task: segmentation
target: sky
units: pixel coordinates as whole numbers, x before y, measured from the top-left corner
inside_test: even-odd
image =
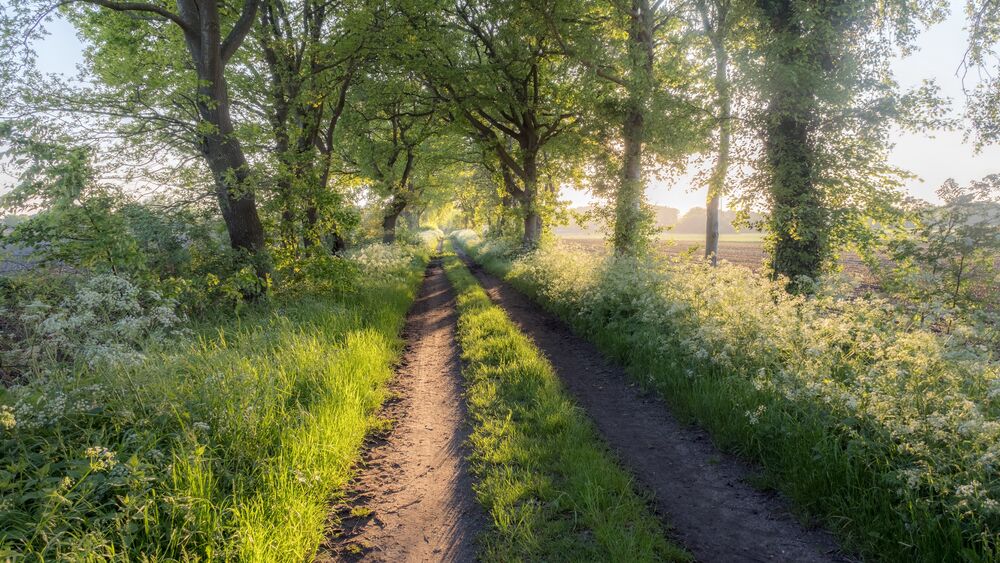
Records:
[[[916,179],[909,181],[905,189],[912,195],[930,201],[937,201],[934,191],[947,179],[954,178],[961,184],[1000,171],[1000,147],[989,147],[977,154],[971,144],[965,142],[963,130],[917,134],[901,133],[895,136],[890,162],[916,175]],[[917,40],[917,49],[911,56],[893,61],[893,70],[901,88],[917,87],[924,79],[935,79],[943,95],[952,99],[953,112],[960,113],[964,102],[962,84],[956,73],[966,47],[966,34],[964,30],[964,0],[952,0],[951,13],[947,19],[925,31]],[[82,46],[71,26],[62,20],[47,25],[50,36],[36,45],[41,70],[74,76],[77,64],[82,62]],[[671,181],[652,180],[646,190],[650,203],[678,208],[684,211],[696,206],[704,206],[704,189],[691,190],[689,176],[682,176]],[[589,194],[564,188],[562,197],[575,205],[585,205],[593,201]],[[967,87],[973,85],[975,77],[970,75],[966,82]]]

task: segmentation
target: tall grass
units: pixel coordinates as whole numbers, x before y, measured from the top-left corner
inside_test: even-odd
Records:
[[[657,519],[651,514],[645,500],[634,491],[630,478],[616,463],[582,412],[568,399],[550,365],[525,335],[521,334],[502,310],[494,305],[461,263],[452,253],[445,258],[446,272],[458,292],[459,322],[458,338],[463,350],[464,374],[468,382],[467,399],[474,427],[470,440],[473,452],[471,462],[477,479],[476,496],[489,512],[493,523],[482,544],[481,558],[488,561],[646,561],[690,559],[685,552],[667,541]]]
[[[58,560],[178,560],[301,561],[312,557],[324,536],[330,501],[345,485],[366,433],[373,425],[401,346],[398,334],[421,277],[427,256],[420,254],[389,271],[384,269],[341,294],[297,292],[193,328],[193,336],[145,352],[146,361],[133,367],[108,365],[51,371],[0,395],[3,425],[0,434],[0,557]]]
[[[762,464],[764,485],[785,491],[802,513],[814,516],[839,533],[847,546],[890,561],[997,561],[1000,557],[1000,363],[959,327],[946,336],[925,329],[884,299],[826,292],[809,299],[787,295],[779,284],[740,267],[726,266],[715,269],[697,261],[609,259],[603,261],[557,249],[546,249],[514,259],[506,246],[464,234],[464,243],[486,268],[508,280],[630,369],[636,380],[658,391],[679,412],[706,426],[720,445]]]

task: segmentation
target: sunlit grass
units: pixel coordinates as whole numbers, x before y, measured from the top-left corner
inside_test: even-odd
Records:
[[[146,352],[147,361],[132,368],[79,369],[38,379],[27,388],[0,395],[0,404],[19,401],[17,426],[0,434],[0,559],[17,554],[52,560],[177,560],[302,561],[311,558],[325,535],[330,502],[346,484],[366,433],[374,424],[401,347],[399,331],[419,283],[425,261],[419,257],[397,274],[368,280],[346,295],[300,294],[249,307],[240,314],[195,327],[194,335]],[[96,469],[95,454],[86,453],[97,445],[113,453],[113,462]],[[45,413],[38,425],[27,413]]]
[[[582,412],[567,397],[553,369],[527,337],[520,333],[501,309],[493,304],[465,267],[453,254],[445,258],[446,271],[457,292],[460,317],[458,335],[465,362],[463,372],[468,383],[467,398],[474,428],[471,438],[473,471],[477,477],[476,496],[490,514],[493,526],[483,539],[481,558],[488,561],[617,561],[628,562],[689,559],[686,553],[666,539],[663,530],[642,496],[636,493],[629,475],[619,467]]]

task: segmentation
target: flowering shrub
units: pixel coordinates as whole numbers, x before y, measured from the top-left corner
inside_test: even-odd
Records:
[[[81,359],[92,365],[102,362],[133,364],[142,360],[143,356],[139,349],[149,341],[162,341],[180,334],[182,320],[175,311],[176,303],[152,291],[144,291],[126,279],[112,274],[102,274],[89,279],[78,288],[75,294],[65,299],[56,307],[37,301],[27,306],[21,316],[21,320],[32,332],[29,341],[38,352],[54,357]]]
[[[849,526],[860,513],[869,518],[862,526],[883,526],[876,535],[858,540],[881,553],[935,554],[934,550],[965,549],[988,560],[998,547],[993,532],[1000,526],[1000,362],[969,327],[957,327],[949,335],[920,327],[919,321],[883,298],[857,298],[854,291],[837,290],[829,283],[814,297],[791,296],[778,283],[744,268],[724,264],[715,269],[698,260],[604,258],[559,248],[545,248],[509,263],[486,244],[471,248],[479,260],[493,269],[505,270],[509,279],[630,365],[643,380],[715,431],[721,440],[766,463],[776,483],[805,505],[828,514],[849,534],[863,531]]]
[[[434,228],[424,230],[418,233],[417,236],[421,244],[427,249],[431,251],[436,251],[439,241],[444,238],[444,234],[440,229]]]
[[[520,255],[523,251],[522,244],[517,240],[509,238],[489,238],[483,239],[474,231],[467,229],[455,232],[453,235],[456,240],[464,247],[468,247],[475,244],[478,252],[490,256],[494,259],[513,259]]]

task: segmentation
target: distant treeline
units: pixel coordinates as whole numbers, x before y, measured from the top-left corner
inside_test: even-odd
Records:
[[[651,206],[653,211],[656,225],[673,233],[694,234],[705,233],[707,215],[705,207],[694,207],[682,215],[679,209],[665,206]],[[594,208],[590,206],[573,208],[569,210],[568,224],[555,227],[553,231],[559,235],[601,234],[600,222],[593,216]],[[721,210],[720,215],[720,234],[759,232],[759,230],[743,224],[738,228],[733,225],[736,220],[736,211],[728,210]],[[755,226],[763,219],[762,215],[755,213],[749,216],[750,225]],[[581,226],[579,221],[579,217],[589,217]]]

